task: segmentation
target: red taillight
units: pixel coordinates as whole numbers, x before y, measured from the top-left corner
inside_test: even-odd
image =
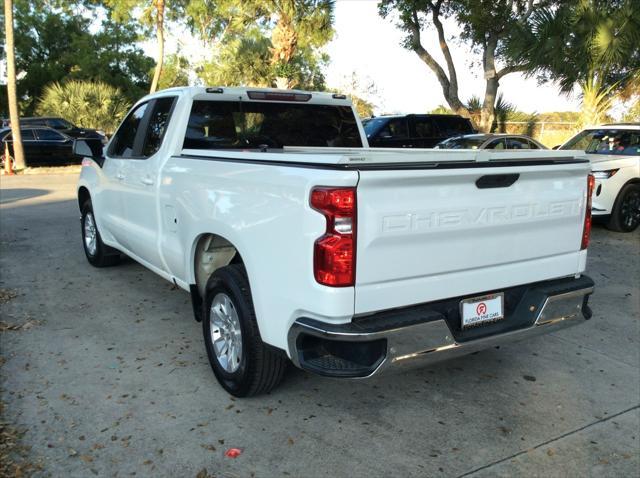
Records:
[[[593,175],[589,174],[587,181],[587,189],[586,208],[584,222],[582,239],[581,246],[581,250],[587,249],[589,244],[592,221],[591,208],[592,210],[592,196],[594,188],[595,183],[595,179]]]
[[[331,188],[321,187],[312,189],[310,200],[311,207],[323,214],[326,219],[327,228],[325,234],[316,240],[314,247],[314,275],[317,282],[324,285],[336,287],[344,287],[353,286],[355,282],[355,248],[356,226],[356,188]]]

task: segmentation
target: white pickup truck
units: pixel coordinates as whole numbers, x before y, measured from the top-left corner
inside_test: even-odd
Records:
[[[594,283],[584,274],[591,223],[590,206],[592,182],[587,161],[574,159],[575,152],[541,151],[494,154],[490,151],[369,149],[360,121],[347,98],[337,94],[258,89],[195,87],[165,90],[138,101],[103,151],[78,139],[74,152],[85,157],[78,185],[84,251],[89,262],[98,267],[116,264],[123,253],[191,294],[195,318],[202,322],[206,349],[215,376],[227,391],[239,397],[267,392],[280,382],[288,361],[305,370],[332,377],[367,377],[383,370],[427,363],[551,331],[590,318],[588,302]]]

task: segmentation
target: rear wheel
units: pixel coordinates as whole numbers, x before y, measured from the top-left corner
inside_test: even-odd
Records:
[[[92,208],[91,200],[87,200],[82,207],[81,226],[83,247],[85,252],[86,257],[89,263],[96,267],[105,267],[117,264],[120,260],[120,254],[117,250],[105,245],[102,241],[100,234],[98,230],[94,212]]]
[[[607,226],[610,230],[621,232],[630,232],[636,229],[640,224],[640,184],[627,184],[622,188],[615,201],[612,213]]]
[[[208,281],[205,296],[203,330],[205,345],[210,364],[217,379],[225,390],[238,397],[246,397],[268,392],[279,384],[284,374],[287,360],[262,342],[255,316],[249,284],[244,267],[240,264],[233,264],[216,270]]]

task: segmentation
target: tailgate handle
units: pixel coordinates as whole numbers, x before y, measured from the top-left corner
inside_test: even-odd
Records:
[[[476,185],[479,189],[496,188],[501,188],[508,187],[515,183],[519,179],[519,174],[515,173],[513,174],[502,174],[486,175],[482,176],[476,181]]]

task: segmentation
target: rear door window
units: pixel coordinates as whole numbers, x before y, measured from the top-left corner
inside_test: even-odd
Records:
[[[379,139],[404,139],[409,137],[408,133],[408,129],[407,122],[405,118],[396,118],[388,120],[384,127],[381,128],[376,136]]]
[[[176,97],[164,97],[156,100],[150,117],[142,152],[142,156],[149,157],[154,154],[160,149],[169,121]]]
[[[36,133],[40,141],[63,141],[66,139],[61,134],[54,130],[41,128],[36,130]]]
[[[350,107],[340,106],[249,101],[242,102],[195,100],[193,104],[183,145],[184,149],[228,149],[281,148],[285,146],[347,147],[361,147],[362,145],[355,117]]]
[[[134,108],[128,115],[120,126],[113,139],[109,151],[109,155],[115,157],[126,158],[130,158],[134,156],[134,146],[137,134],[142,120],[146,111],[148,103],[143,103]]]
[[[486,149],[504,150],[505,148],[505,142],[504,138],[500,138],[502,139],[497,139],[489,143],[485,148]]]
[[[508,138],[507,141],[507,149],[530,149],[529,143],[526,139],[522,138]]]
[[[426,118],[416,117],[411,120],[412,126],[411,124],[412,137],[419,138],[432,138],[438,136],[438,130],[432,118]]]

